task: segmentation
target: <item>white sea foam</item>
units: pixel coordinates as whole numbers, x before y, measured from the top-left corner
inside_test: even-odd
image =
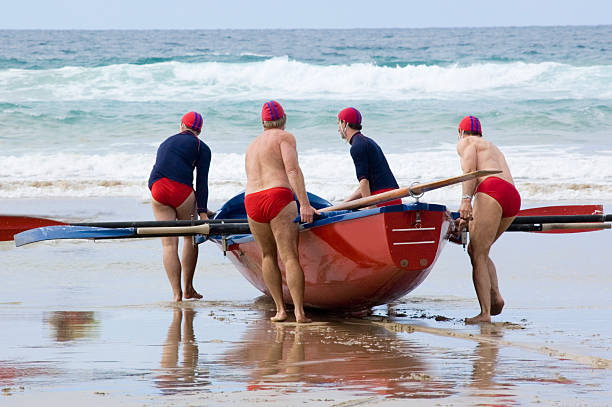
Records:
[[[153,157],[145,154],[116,153],[105,155],[91,155],[62,153],[56,154],[37,153],[18,156],[4,156],[0,168],[0,193],[3,198],[52,197],[93,197],[118,196],[148,199],[149,194],[146,184],[153,162]],[[612,201],[612,152],[604,152],[594,155],[587,155],[574,151],[547,148],[533,149],[513,148],[506,156],[518,188],[524,199],[543,201],[573,200],[578,201]],[[308,189],[312,192],[332,201],[340,200],[349,195],[356,187],[354,167],[349,154],[319,153],[305,153],[300,155],[300,161]],[[387,154],[388,161],[402,187],[416,182],[426,182],[460,174],[461,170],[455,151],[451,148],[401,154]],[[211,198],[224,201],[245,189],[244,155],[240,154],[218,154],[213,154],[209,181]],[[428,192],[424,199],[431,202],[452,202],[460,193],[459,185]]]
[[[533,63],[488,63],[465,66],[410,65],[402,67],[390,67],[364,63],[324,66],[290,60],[286,57],[276,57],[264,61],[248,63],[221,63],[217,62],[197,63],[166,62],[147,65],[124,64],[98,67],[68,67],[46,70],[30,70],[12,69],[0,71],[0,101],[20,102],[31,101],[117,100],[122,101],[164,101],[175,100],[177,94],[181,94],[181,99],[202,101],[259,99],[264,95],[274,94],[277,98],[298,100],[319,99],[338,99],[406,100],[427,98],[442,99],[455,99],[458,93],[469,91],[478,93],[479,97],[522,99],[612,98],[612,65],[576,66],[551,62]]]

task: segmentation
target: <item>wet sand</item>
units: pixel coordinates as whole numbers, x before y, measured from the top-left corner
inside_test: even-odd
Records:
[[[43,242],[19,248],[0,242],[0,404],[4,406],[42,405],[141,406],[192,405],[353,406],[362,405],[399,406],[411,401],[419,405],[608,405],[612,399],[612,297],[609,293],[612,282],[607,251],[612,237],[610,230],[573,235],[506,234],[490,253],[497,266],[506,307],[491,325],[467,326],[461,320],[478,312],[467,256],[460,246],[447,244],[432,274],[417,290],[391,305],[377,307],[366,318],[310,311],[317,324],[272,323],[273,303],[248,283],[212,243],[202,245],[195,284],[205,299],[174,304],[161,261],[161,245],[156,238],[102,242],[76,241]],[[0,200],[0,213],[37,214],[70,221],[149,220],[152,214],[146,203],[128,199],[95,200],[46,200],[44,214],[38,200]]]

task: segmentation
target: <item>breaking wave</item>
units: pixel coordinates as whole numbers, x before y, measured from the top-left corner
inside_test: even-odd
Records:
[[[113,100],[122,101],[171,101],[181,94],[181,100],[207,101],[222,100],[258,100],[267,95],[286,100],[333,99],[406,100],[419,99],[454,100],[459,92],[477,92],[479,98],[544,99],[612,98],[612,65],[576,66],[554,62],[528,63],[523,62],[474,64],[469,66],[410,65],[406,66],[381,66],[371,63],[358,63],[347,65],[319,65],[291,60],[286,57],[276,57],[261,61],[242,63],[207,62],[189,63],[172,61],[144,65],[121,64],[98,67],[67,67],[43,70],[11,69],[0,71],[0,99],[12,102],[37,101]]]
[[[132,197],[149,200],[149,192],[146,184],[153,162],[152,156],[144,154],[114,153],[103,155],[88,155],[76,153],[43,154],[42,153],[3,157],[3,164],[0,168],[0,192],[4,198],[61,197]],[[567,200],[582,201],[612,201],[612,152],[601,152],[597,155],[541,147],[540,149],[516,148],[506,156],[518,188],[524,200],[551,201]],[[300,163],[304,173],[308,190],[332,201],[341,200],[350,194],[356,186],[354,167],[349,154],[315,153],[300,154]],[[401,186],[407,186],[415,182],[426,182],[458,175],[461,171],[455,150],[450,148],[436,151],[425,151],[401,154],[387,154],[388,161]],[[209,180],[211,199],[225,201],[245,189],[244,155],[235,153],[218,153],[213,155]],[[427,192],[425,200],[435,202],[453,202],[460,193],[459,185]]]

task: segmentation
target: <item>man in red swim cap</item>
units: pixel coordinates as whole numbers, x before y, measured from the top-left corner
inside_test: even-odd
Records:
[[[310,322],[303,309],[304,287],[304,274],[299,262],[298,251],[298,224],[294,222],[298,213],[294,193],[297,197],[300,207],[301,222],[312,222],[315,211],[310,204],[305,187],[302,171],[299,166],[295,139],[293,135],[285,131],[286,116],[282,107],[278,102],[272,100],[264,103],[262,110],[262,122],[264,130],[248,147],[245,158],[245,165],[247,180],[244,203],[251,232],[262,253],[262,270],[264,279],[276,306],[276,314],[271,321],[282,321],[287,318],[282,289],[282,278],[278,263],[278,255],[285,267],[287,283],[294,306],[296,322],[301,323]]]
[[[462,229],[469,224],[470,240],[468,250],[473,270],[473,280],[481,311],[478,315],[472,318],[466,318],[465,323],[489,323],[492,315],[500,314],[504,305],[504,301],[499,290],[495,265],[489,256],[490,247],[510,225],[520,210],[521,198],[514,185],[513,179],[503,153],[492,143],[482,138],[482,129],[479,119],[473,116],[465,116],[459,124],[457,150],[464,173],[480,170],[501,170],[503,173],[463,182],[462,187],[463,193],[459,210],[460,215],[459,228]],[[474,203],[472,208],[472,198]]]
[[[196,112],[189,112],[182,117],[179,133],[167,138],[158,148],[155,164],[151,172],[148,185],[152,195],[152,208],[156,221],[178,220],[188,220],[192,218],[208,219],[208,176],[211,159],[211,150],[199,137],[203,124],[203,116]],[[174,301],[185,299],[199,299],[203,297],[193,288],[193,281],[198,255],[198,247],[192,243],[192,237],[184,237],[182,261],[178,257],[178,237],[162,237],[164,266],[173,291]],[[194,182],[194,169],[197,174],[195,178],[195,191],[193,186]],[[184,288],[180,286],[182,273]]]
[[[338,117],[338,130],[342,138],[346,140],[351,146],[350,151],[355,167],[359,185],[355,192],[345,200],[345,202],[354,200],[359,198],[377,194],[398,188],[398,184],[390,168],[382,150],[374,140],[365,136],[361,133],[362,125],[362,117],[359,111],[353,107],[348,107],[339,112]],[[384,206],[402,204],[401,198],[379,204],[377,206]]]

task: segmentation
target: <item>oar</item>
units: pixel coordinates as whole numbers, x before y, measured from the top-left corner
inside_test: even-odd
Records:
[[[416,196],[428,191],[451,185],[481,177],[500,173],[502,171],[496,170],[479,170],[458,176],[436,181],[401,188],[366,197],[320,209],[319,212],[327,212],[331,211],[357,209],[366,207],[409,196]]]
[[[18,233],[35,228],[46,226],[56,226],[60,225],[67,226],[83,226],[107,228],[123,228],[146,227],[183,226],[194,226],[207,224],[224,223],[246,223],[248,219],[225,219],[203,220],[151,221],[133,221],[111,222],[84,222],[70,223],[43,218],[26,216],[10,215],[0,215],[0,241],[8,241],[13,240],[13,236]]]
[[[521,210],[513,222],[506,231],[511,232],[530,232],[553,233],[574,233],[587,232],[611,228],[612,214],[603,214],[603,205],[597,204],[590,204],[588,205],[572,205],[550,206],[531,208]],[[458,212],[452,212],[454,220],[459,217]]]
[[[566,205],[550,206],[531,208],[521,210],[507,231],[522,231],[552,233],[576,233],[593,231],[607,228],[603,222],[612,221],[612,215],[605,215],[603,209],[603,205],[599,204],[591,204],[587,205]]]
[[[17,247],[27,244],[46,240],[69,239],[109,239],[155,237],[180,236],[209,235],[219,235],[250,234],[249,223],[239,222],[236,223],[210,223],[193,226],[142,227],[130,228],[106,228],[86,226],[51,226],[31,229],[17,234],[14,237],[15,243]]]

